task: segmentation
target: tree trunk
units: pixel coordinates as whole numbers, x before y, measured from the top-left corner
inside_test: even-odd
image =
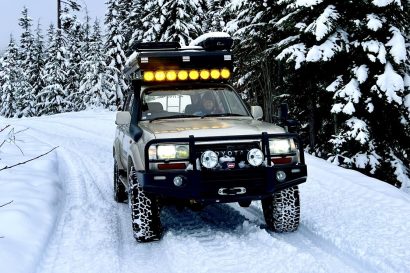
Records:
[[[61,29],[61,0],[57,0],[57,28],[60,29]]]

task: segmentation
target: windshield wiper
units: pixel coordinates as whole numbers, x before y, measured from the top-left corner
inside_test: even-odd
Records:
[[[170,119],[187,118],[200,117],[202,116],[194,115],[181,114],[179,115],[165,116],[161,117],[157,117],[150,120],[149,119],[150,124],[152,121],[163,119]]]
[[[246,116],[244,115],[232,113],[222,113],[220,114],[206,114],[201,116],[202,119],[206,117],[222,117],[237,116]]]

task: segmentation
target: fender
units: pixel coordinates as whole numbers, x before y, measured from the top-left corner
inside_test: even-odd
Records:
[[[120,170],[126,170],[126,166],[124,166],[123,162],[122,162],[120,157],[118,153],[118,150],[119,152],[121,148],[120,145],[118,138],[116,138],[113,145],[113,156],[117,163]]]
[[[136,171],[140,171],[144,170],[144,167],[143,152],[140,152],[139,145],[137,142],[133,141],[129,149],[128,157],[134,165]],[[130,166],[127,167],[130,168]]]

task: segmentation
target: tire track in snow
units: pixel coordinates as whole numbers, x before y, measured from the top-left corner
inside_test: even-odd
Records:
[[[313,232],[306,226],[302,222],[296,232],[292,233],[275,233],[270,231],[266,231],[273,237],[290,244],[302,250],[315,256],[322,257],[321,262],[325,261],[324,267],[328,267],[333,272],[376,272],[373,270],[369,270],[370,267],[354,256],[339,249],[330,241],[328,241],[324,238]],[[242,208],[238,205],[234,204],[230,205],[256,224],[258,224],[262,227],[266,228],[263,213],[260,202],[255,202],[248,208]]]
[[[170,265],[170,272],[192,272],[192,267],[197,272],[305,272],[307,267],[309,272],[328,272],[324,266],[318,265],[316,258],[308,253],[303,253],[299,249],[273,237],[265,230],[256,225],[251,223],[237,211],[225,204],[210,205],[200,212],[192,212],[187,209],[180,212],[168,207],[161,216],[167,230],[162,241],[166,244],[167,261],[173,261]],[[191,260],[186,260],[186,256],[191,256]],[[295,260],[299,260],[300,264],[294,264]],[[187,269],[181,271],[181,267]]]
[[[110,191],[99,187],[98,180],[108,181],[107,173],[99,176],[100,171],[106,169],[101,167],[90,170],[89,166],[94,166],[95,162],[71,148],[63,148],[75,144],[69,137],[51,133],[44,133],[36,128],[32,130],[36,135],[31,132],[29,134],[44,142],[55,145],[59,145],[56,140],[60,141],[70,139],[59,148],[57,153],[60,158],[61,178],[66,190],[66,201],[62,210],[62,214],[53,238],[43,264],[39,268],[39,272],[85,272],[97,272],[103,270],[103,272],[119,272],[119,260],[112,245],[117,244],[111,233],[119,223],[112,212],[116,205],[107,195]],[[86,249],[93,252],[93,256],[82,257]],[[99,214],[107,216],[101,218]]]

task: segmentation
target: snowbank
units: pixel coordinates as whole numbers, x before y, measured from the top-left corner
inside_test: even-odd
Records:
[[[0,205],[12,201],[12,203],[0,209],[0,238],[0,250],[1,272],[14,273],[22,273],[33,272],[47,246],[49,239],[53,232],[62,199],[62,189],[58,179],[58,163],[56,153],[52,152],[46,156],[26,164],[9,169],[0,171]],[[52,147],[40,143],[30,138],[23,132],[16,136],[18,140],[17,144],[24,153],[24,156],[14,144],[6,144],[2,148],[0,168],[9,165],[24,161],[49,151]],[[5,119],[0,119],[0,124],[4,124]],[[18,130],[24,127],[14,127]]]

